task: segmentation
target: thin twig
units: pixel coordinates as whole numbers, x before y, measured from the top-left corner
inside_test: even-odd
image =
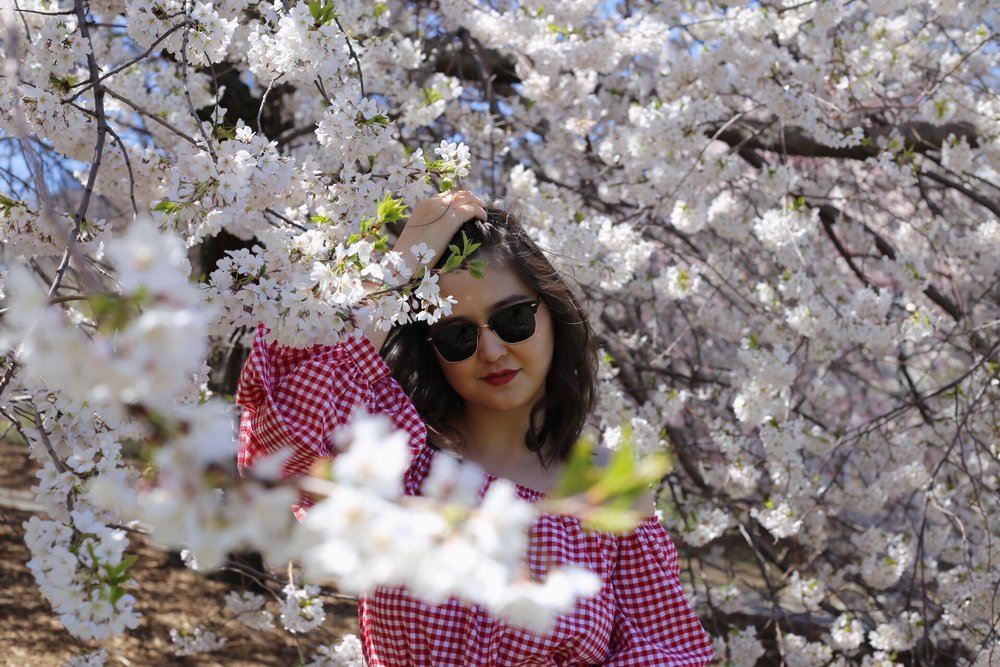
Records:
[[[201,148],[201,145],[192,137],[175,126],[150,112],[136,103],[110,88],[104,88],[105,92],[109,95],[133,108],[137,112],[146,117],[158,123],[164,127],[170,130],[189,143],[196,147]]]
[[[349,52],[355,63],[358,71],[360,90],[362,98],[366,97],[363,75],[360,60],[354,49],[349,35],[340,22],[338,17],[335,14],[333,18],[338,27],[344,35]]]
[[[49,304],[52,305],[77,301],[88,300],[92,298],[101,296],[115,298],[121,296],[113,292],[91,292],[93,293],[67,295],[59,296],[49,299]],[[10,308],[0,309],[0,317],[10,311]],[[0,387],[1,392],[3,387]]]
[[[463,28],[459,31],[460,37],[466,49],[473,53],[479,77],[485,88],[485,94],[487,101],[487,113],[490,123],[488,128],[489,136],[489,168],[490,190],[494,195],[497,191],[496,184],[496,173],[497,167],[495,163],[496,141],[494,129],[494,113],[495,103],[493,85],[495,74],[487,72],[483,56],[481,44],[476,39],[474,44],[468,30]]]
[[[47,433],[41,420],[40,413],[34,409],[34,422],[40,437],[56,468],[60,473],[71,472],[56,454]]]
[[[188,41],[190,30],[190,19],[191,3],[187,2],[185,8],[185,13],[187,16],[187,25],[183,33],[183,37],[181,53],[182,63],[182,77],[184,94],[189,112],[194,120],[205,143],[205,146],[212,158],[213,162],[218,162],[218,157],[193,104],[188,83],[188,64],[187,53]]]
[[[187,24],[183,22],[175,25],[154,41],[147,50],[140,55],[105,74],[95,81],[89,80],[82,82],[71,87],[85,86],[69,98],[61,101],[65,103],[71,102],[95,85],[100,84],[105,80],[114,75],[128,68],[149,56],[156,47],[171,34]]]
[[[133,211],[133,220],[138,216],[139,212],[135,195],[135,178],[131,163],[126,146],[115,130],[108,125],[108,131],[112,136],[118,145],[122,153],[129,177],[129,192],[130,200]]]
[[[318,77],[314,82],[315,85],[323,98],[328,104],[332,104],[332,100],[330,98],[327,94],[324,88],[321,80]]]
[[[17,369],[18,365],[17,361],[12,357],[6,357],[9,365],[2,378],[0,378],[0,395],[2,395]]]
[[[16,0],[14,2],[14,7],[18,12],[24,26],[25,36],[30,44],[32,42],[31,35],[28,23],[24,15],[25,12],[32,13],[36,12],[33,10],[24,10],[19,7]],[[74,10],[67,10],[64,12],[59,12],[59,14],[72,14]]]
[[[67,240],[67,247],[61,259],[48,293],[50,298],[58,291],[77,243],[84,218],[88,209],[95,186],[103,155],[107,126],[104,107],[104,87],[99,83],[100,71],[96,61],[95,51],[86,18],[86,8],[84,0],[76,0],[75,6],[82,38],[91,46],[86,57],[91,79],[95,82],[93,87],[94,111],[97,116],[97,140],[93,159],[83,195],[75,217],[74,227]]]
[[[282,73],[270,81],[267,87],[262,95],[256,118],[257,130],[258,133],[262,133],[262,129],[261,120],[267,97],[275,83],[276,83],[285,75]]]
[[[291,220],[290,219],[274,210],[273,208],[268,207],[264,209],[265,214],[266,213],[276,217],[287,224],[296,228],[302,231],[306,231],[308,229],[302,225]]]
[[[18,13],[22,14],[26,13],[47,16],[74,15],[75,10],[69,10],[48,12],[42,11],[25,9],[17,7],[15,2],[15,9]]]

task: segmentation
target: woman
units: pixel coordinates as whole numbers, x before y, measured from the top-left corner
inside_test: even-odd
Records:
[[[405,493],[417,495],[436,455],[443,448],[485,469],[484,491],[496,476],[516,482],[520,497],[535,501],[552,487],[594,404],[596,365],[592,331],[577,297],[509,212],[489,208],[470,192],[445,193],[417,203],[395,247],[404,253],[423,243],[444,263],[448,246],[463,233],[480,246],[473,258],[487,261],[480,279],[465,270],[450,271],[440,276],[441,292],[457,298],[451,315],[430,326],[421,321],[339,345],[300,350],[265,344],[259,335],[242,375],[238,399],[245,408],[241,425],[241,467],[284,446],[293,448],[285,474],[302,474],[317,455],[329,454],[330,432],[346,420],[358,403],[385,415],[410,435],[414,458],[403,479]],[[478,608],[454,601],[434,606],[418,601],[401,588],[384,588],[361,600],[359,612],[365,656],[371,667],[530,665],[589,665],[624,666],[706,665],[712,657],[711,643],[680,588],[676,550],[653,513],[651,496],[643,501],[646,520],[625,536],[584,532],[576,518],[542,514],[532,528],[526,561],[533,576],[541,578],[549,568],[571,564],[587,566],[602,578],[602,590],[559,618],[552,633],[542,636],[512,628]]]

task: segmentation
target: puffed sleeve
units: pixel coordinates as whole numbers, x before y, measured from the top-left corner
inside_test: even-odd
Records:
[[[708,636],[687,599],[679,579],[679,566],[676,548],[655,516],[649,516],[633,531],[619,538],[618,560],[611,578],[615,600],[615,615],[611,640],[611,656],[604,667],[636,667],[699,666],[706,665],[713,659],[713,650]]]
[[[282,476],[289,477],[306,474],[317,457],[331,455],[334,431],[345,423],[359,406],[370,413],[386,415],[395,427],[409,433],[411,449],[415,452],[422,448],[426,435],[426,430],[413,404],[390,374],[390,370],[367,338],[358,337],[337,345],[317,345],[311,348],[293,348],[264,340],[267,329],[260,323],[249,356],[241,372],[236,399],[243,409],[240,422],[238,464],[241,473],[252,467],[257,460],[285,449],[292,453],[282,466]]]

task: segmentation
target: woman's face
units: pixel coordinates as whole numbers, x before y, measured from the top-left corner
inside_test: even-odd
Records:
[[[450,385],[464,400],[467,406],[499,412],[529,408],[544,396],[546,379],[553,356],[553,329],[551,315],[545,304],[541,302],[535,314],[535,330],[533,335],[519,343],[507,343],[488,327],[479,327],[477,350],[468,359],[452,363],[447,362],[437,355],[443,374]],[[490,262],[486,267],[484,278],[478,279],[465,272],[450,272],[441,276],[439,283],[442,292],[457,299],[452,314],[432,327],[432,333],[458,323],[470,323],[477,326],[486,324],[491,316],[511,305],[533,301],[540,296],[507,267]]]

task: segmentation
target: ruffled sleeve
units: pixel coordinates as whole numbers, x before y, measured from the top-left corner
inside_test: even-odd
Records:
[[[671,666],[705,666],[713,659],[713,650],[708,636],[687,600],[679,580],[679,566],[676,548],[655,516],[647,517],[633,532],[620,537],[617,562],[611,579],[615,600],[615,613],[611,643],[611,655],[604,667]]]
[[[283,464],[282,473],[286,478],[306,474],[316,459],[332,453],[334,431],[345,423],[357,408],[387,416],[396,428],[408,432],[412,451],[417,452],[423,448],[426,430],[413,404],[390,374],[390,370],[367,338],[359,337],[337,345],[317,345],[311,348],[294,348],[266,342],[267,330],[262,323],[258,328],[250,355],[241,373],[236,400],[243,408],[240,422],[238,464],[241,474],[259,460],[286,449],[291,455]]]

